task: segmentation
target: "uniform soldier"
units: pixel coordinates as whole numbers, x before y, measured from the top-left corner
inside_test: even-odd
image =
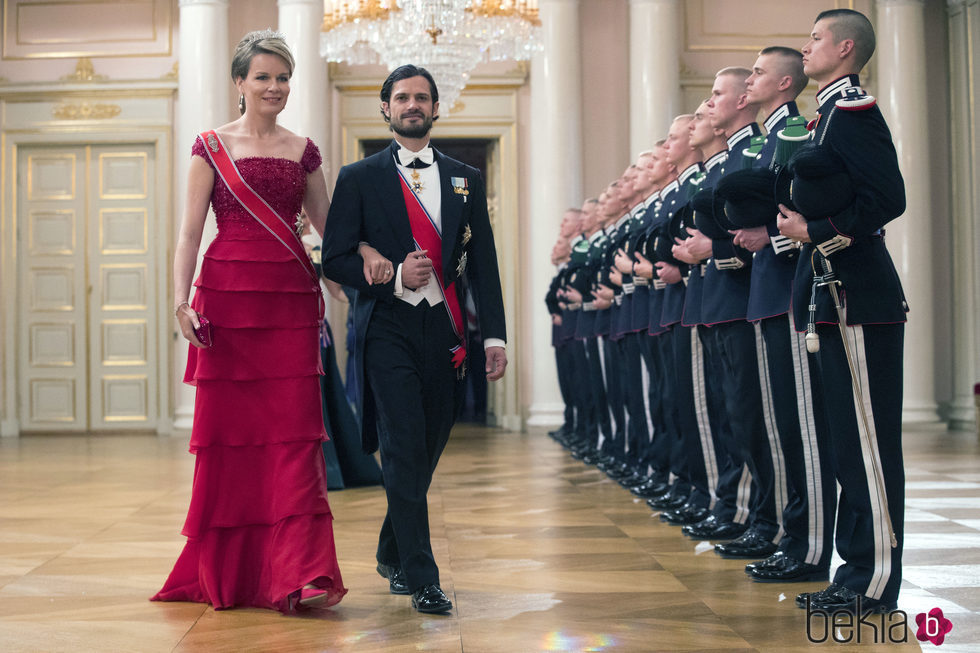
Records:
[[[571,240],[581,228],[582,210],[571,208],[564,213],[558,241],[553,249],[552,260],[557,270],[546,297],[546,303],[552,318],[552,343],[555,351],[560,391],[565,404],[564,421],[562,427],[548,434],[560,441],[586,439],[590,424],[594,424],[595,418],[594,409],[590,409],[592,393],[584,392],[582,380],[585,374],[583,344],[574,339],[574,332],[570,332],[562,318],[562,310],[559,292],[567,282],[569,263],[571,256]]]
[[[641,171],[640,175],[647,178],[649,186],[654,192],[648,195],[644,201],[646,208],[634,226],[635,232],[631,246],[636,262],[632,265],[634,286],[633,325],[640,335],[640,349],[647,372],[647,407],[651,436],[644,452],[641,456],[641,468],[651,470],[649,477],[641,484],[630,488],[634,494],[645,499],[659,498],[669,490],[670,449],[670,434],[664,413],[663,390],[665,382],[665,365],[655,336],[650,335],[651,283],[655,274],[654,265],[644,254],[647,244],[648,232],[659,207],[662,189],[670,182],[672,168],[666,158],[663,141],[658,141],[647,156],[641,155],[637,163]],[[656,330],[661,328],[657,322]]]
[[[682,324],[689,273],[688,263],[677,259],[673,256],[674,235],[677,221],[688,208],[689,202],[701,181],[704,169],[702,164],[703,154],[700,147],[691,145],[691,128],[695,115],[685,115],[675,119],[670,129],[667,141],[667,159],[678,171],[679,190],[665,207],[665,220],[658,235],[656,250],[660,260],[657,262],[658,276],[667,283],[661,325],[669,329],[673,360],[667,367],[673,405],[673,415],[680,438],[690,492],[684,505],[660,514],[661,520],[677,525],[694,524],[708,516],[713,490],[708,481],[702,438],[694,393],[692,366],[691,328]]]
[[[756,329],[746,320],[751,271],[751,253],[733,243],[728,232],[730,225],[720,223],[724,213],[716,210],[713,217],[720,228],[711,234],[713,264],[706,271],[702,300],[702,321],[713,328],[708,342],[716,349],[716,360],[721,361],[725,406],[735,443],[734,457],[741,456],[746,472],[739,480],[735,493],[751,490],[751,509],[748,521],[749,529],[733,541],[716,545],[715,551],[724,557],[743,558],[763,558],[775,552],[779,530],[774,491],[775,485],[772,444],[777,435],[770,432],[764,417],[758,367]],[[752,138],[761,134],[755,119],[759,107],[749,102],[745,92],[745,83],[752,71],[742,68],[725,68],[717,74],[708,104],[711,126],[723,129],[728,137],[729,153],[722,176],[745,166],[745,153]],[[719,499],[724,500],[731,490],[719,494]]]
[[[720,540],[733,539],[744,532],[746,524],[733,521],[739,512],[735,491],[744,472],[740,456],[733,456],[734,441],[726,415],[721,383],[720,362],[711,356],[712,348],[704,344],[714,333],[701,321],[703,283],[712,250],[712,240],[693,227],[692,221],[689,217],[684,224],[687,239],[677,239],[674,249],[674,256],[690,265],[682,324],[688,327],[696,327],[697,337],[692,339],[690,376],[697,414],[705,471],[712,496],[711,513],[702,521],[683,527],[684,534],[698,540]],[[697,189],[707,193],[717,184],[728,156],[728,145],[723,129],[714,128],[708,118],[707,100],[699,106],[690,125],[690,146],[700,148],[705,155],[704,172]],[[742,496],[744,507],[740,513],[747,514],[747,497]],[[724,499],[719,501],[718,492],[723,492]],[[725,488],[732,490],[724,496]],[[711,438],[704,438],[706,430]]]
[[[732,190],[742,197],[730,198],[726,205],[730,219],[744,227],[735,232],[734,243],[754,252],[747,319],[759,323],[763,338],[758,367],[765,380],[762,391],[767,394],[767,420],[775,422],[785,472],[777,475],[776,489],[783,531],[778,550],[768,559],[747,565],[745,570],[753,579],[764,582],[794,582],[826,579],[831,557],[836,488],[827,446],[819,447],[817,429],[824,424],[823,398],[819,391],[819,378],[810,369],[810,359],[802,338],[794,331],[789,319],[792,284],[799,252],[798,244],[777,233],[773,191],[774,171],[785,162],[783,152],[801,136],[782,131],[791,117],[803,134],[807,133],[794,100],[808,83],[799,51],[775,46],[760,52],[747,83],[747,97],[762,108],[768,136],[757,158],[756,169],[731,174],[725,182],[741,182]],[[766,193],[757,194],[760,182]]]
[[[874,52],[875,36],[871,22],[857,11],[839,9],[821,12],[802,51],[805,73],[820,84],[818,114],[809,145],[797,152],[789,164],[794,173],[792,198],[797,210],[780,203],[779,231],[803,244],[794,287],[794,318],[798,329],[809,321],[818,339],[820,368],[828,406],[835,407],[828,414],[836,476],[842,490],[838,507],[837,548],[844,561],[827,589],[797,596],[799,606],[831,611],[884,612],[895,609],[901,581],[901,565],[904,522],[904,472],[902,454],[903,339],[907,308],[899,279],[884,242],[883,226],[905,212],[905,189],[889,130],[873,98],[860,91],[858,74]],[[838,171],[834,193],[824,192],[825,185],[816,182],[812,193],[805,192],[809,181],[797,159],[818,158],[833,162]],[[814,288],[815,276],[832,284]],[[829,199],[842,200],[837,207],[821,205]],[[809,311],[805,298],[812,296],[813,309]]]

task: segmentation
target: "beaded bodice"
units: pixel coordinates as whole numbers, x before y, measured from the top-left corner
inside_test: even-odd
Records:
[[[235,164],[248,185],[274,209],[290,226],[301,211],[305,191],[307,175],[321,165],[321,155],[315,144],[309,139],[300,161],[274,157],[245,157],[235,160]],[[273,237],[239,203],[216,174],[211,199],[218,225],[218,238],[269,238]],[[213,168],[199,136],[192,147],[192,154],[200,156]]]

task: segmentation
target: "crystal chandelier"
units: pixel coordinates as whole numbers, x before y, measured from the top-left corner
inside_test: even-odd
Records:
[[[354,64],[383,64],[390,70],[407,63],[419,65],[429,70],[439,86],[441,106],[444,112],[453,106],[468,81],[470,73],[480,61],[526,60],[541,49],[537,0],[325,0],[321,40],[321,54],[326,60]]]

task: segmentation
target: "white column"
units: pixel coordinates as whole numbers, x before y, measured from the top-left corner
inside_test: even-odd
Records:
[[[651,149],[656,141],[665,137],[673,118],[680,113],[679,49],[681,25],[678,0],[630,0],[629,12],[630,76],[630,138],[631,160],[635,160],[639,153]]]
[[[320,29],[323,19],[324,5],[322,0],[278,0],[279,14],[279,30],[283,33],[296,63],[290,83],[290,95],[286,106],[278,118],[278,123],[293,132],[312,139],[319,148],[323,159],[322,170],[326,179],[330,179],[329,150],[328,70],[326,61],[319,55]],[[327,316],[329,319],[333,303],[325,292]]]
[[[897,266],[911,310],[905,334],[905,360],[903,421],[913,423],[934,423],[938,421],[934,376],[934,326],[931,228],[933,221],[944,217],[934,215],[930,202],[932,193],[928,158],[930,126],[926,89],[926,66],[928,62],[925,45],[924,4],[922,0],[877,0],[878,63],[880,104],[892,133],[906,185],[907,207],[904,216],[888,224],[886,241]]]
[[[323,20],[324,5],[322,0],[278,0],[279,14],[279,30],[283,33],[295,59],[296,65],[290,84],[291,89],[287,105],[279,117],[279,124],[294,132],[312,139],[325,157],[328,149],[329,116],[328,109],[328,78],[327,65],[319,53],[320,27]]]
[[[561,217],[566,208],[580,206],[583,199],[582,102],[579,13],[579,0],[541,0],[539,4],[544,52],[533,57],[531,73],[531,136],[531,213],[529,217],[528,306],[525,313],[530,319],[523,329],[524,340],[522,367],[529,372],[530,382],[528,426],[561,424],[563,405],[559,390],[551,341],[551,324],[544,298],[555,272],[550,262],[550,250],[558,235]]]
[[[197,134],[227,122],[229,112],[230,58],[228,47],[228,0],[179,0],[179,66],[178,99],[175,143],[176,187],[174,231],[175,239],[183,213],[190,156],[190,149]],[[175,429],[189,429],[192,425],[195,390],[182,383],[187,356],[187,343],[179,336],[175,342],[173,375],[175,390]],[[209,217],[202,240],[198,266],[204,250],[217,233],[213,217]],[[172,320],[172,306],[168,314]]]
[[[949,409],[950,427],[975,429],[976,411],[974,406],[973,385],[980,380],[980,323],[980,266],[977,258],[980,251],[980,190],[975,182],[980,171],[980,145],[977,138],[977,103],[980,99],[980,78],[977,71],[980,58],[971,37],[980,31],[980,2],[976,0],[948,0],[948,24],[950,59],[950,83],[951,177],[952,191],[950,208],[953,222],[952,276],[953,280],[952,348],[953,376],[952,399]]]

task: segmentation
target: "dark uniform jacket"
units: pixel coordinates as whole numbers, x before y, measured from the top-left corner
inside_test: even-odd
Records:
[[[905,211],[905,187],[888,127],[872,97],[863,101],[847,101],[845,96],[862,94],[848,89],[859,88],[858,75],[848,75],[828,84],[818,94],[819,110],[810,143],[793,156],[799,156],[807,147],[830,148],[842,162],[855,193],[854,201],[834,216],[806,216],[808,233],[812,242],[803,247],[797,268],[793,291],[793,309],[796,328],[801,331],[806,329],[809,302],[814,272],[811,260],[816,249],[826,256],[841,283],[847,323],[851,325],[866,324],[900,323],[906,320],[907,307],[899,278],[884,242],[883,226]],[[837,319],[828,288],[818,290],[816,323],[836,323]]]

